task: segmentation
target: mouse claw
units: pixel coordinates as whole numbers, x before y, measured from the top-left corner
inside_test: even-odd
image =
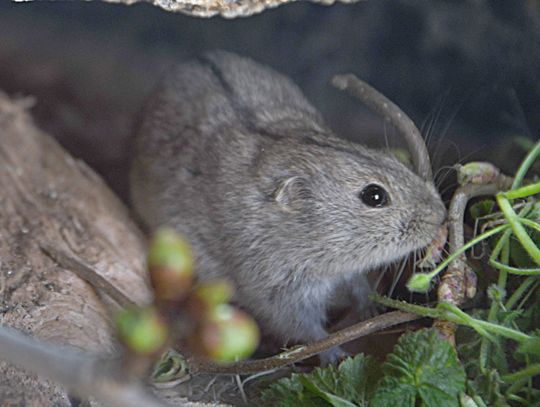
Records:
[[[336,346],[319,354],[320,363],[323,368],[329,365],[337,365],[347,358],[351,356],[351,355],[340,347]]]

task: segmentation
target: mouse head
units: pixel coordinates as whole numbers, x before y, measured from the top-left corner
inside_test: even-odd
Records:
[[[271,217],[272,221],[280,221],[280,230],[296,248],[301,248],[307,258],[315,258],[327,270],[337,273],[368,269],[393,262],[430,243],[445,217],[446,210],[433,184],[422,179],[392,156],[378,151],[366,149],[358,145],[341,141],[327,144],[299,142],[292,147],[290,141],[278,148],[284,151],[273,151],[271,159],[259,169],[266,177],[270,199],[268,203],[276,216]]]

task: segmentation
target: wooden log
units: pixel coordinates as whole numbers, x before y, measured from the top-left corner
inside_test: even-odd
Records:
[[[151,296],[144,270],[145,240],[129,216],[127,210],[97,175],[82,162],[71,157],[50,137],[35,127],[28,112],[30,99],[11,100],[0,91],[0,308],[1,323],[38,338],[102,354],[115,351],[116,346],[111,328],[110,309],[103,304],[110,303],[85,282],[70,271],[58,266],[41,248],[45,245],[57,248],[86,262],[135,302],[142,303],[149,301]],[[60,386],[24,372],[4,362],[0,362],[0,395],[3,405],[22,405],[57,406],[70,405],[65,390]]]

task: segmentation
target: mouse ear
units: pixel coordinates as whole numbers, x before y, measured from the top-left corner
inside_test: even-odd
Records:
[[[292,176],[279,181],[276,189],[274,190],[273,197],[275,201],[283,211],[293,212],[299,209],[304,205],[305,201],[310,199],[313,195],[309,186],[309,182],[306,178],[298,176]]]

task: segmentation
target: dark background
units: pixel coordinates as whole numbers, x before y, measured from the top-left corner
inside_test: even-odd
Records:
[[[56,136],[65,147],[99,171],[122,198],[127,196],[125,179],[129,139],[137,113],[155,82],[173,61],[186,58],[203,50],[221,48],[252,57],[290,76],[296,81],[338,134],[382,147],[394,132],[349,97],[332,88],[328,82],[334,73],[353,72],[379,89],[406,111],[429,138],[429,144],[436,168],[462,160],[479,159],[494,161],[506,171],[513,171],[526,150],[515,141],[517,136],[537,139],[540,132],[540,7],[536,1],[400,1],[367,0],[351,5],[338,4],[328,7],[303,2],[283,6],[249,18],[226,20],[221,18],[203,19],[167,13],[149,5],[122,6],[97,2],[45,2],[15,3],[0,0],[0,88],[12,95],[33,95],[36,99],[32,111],[39,126]]]

